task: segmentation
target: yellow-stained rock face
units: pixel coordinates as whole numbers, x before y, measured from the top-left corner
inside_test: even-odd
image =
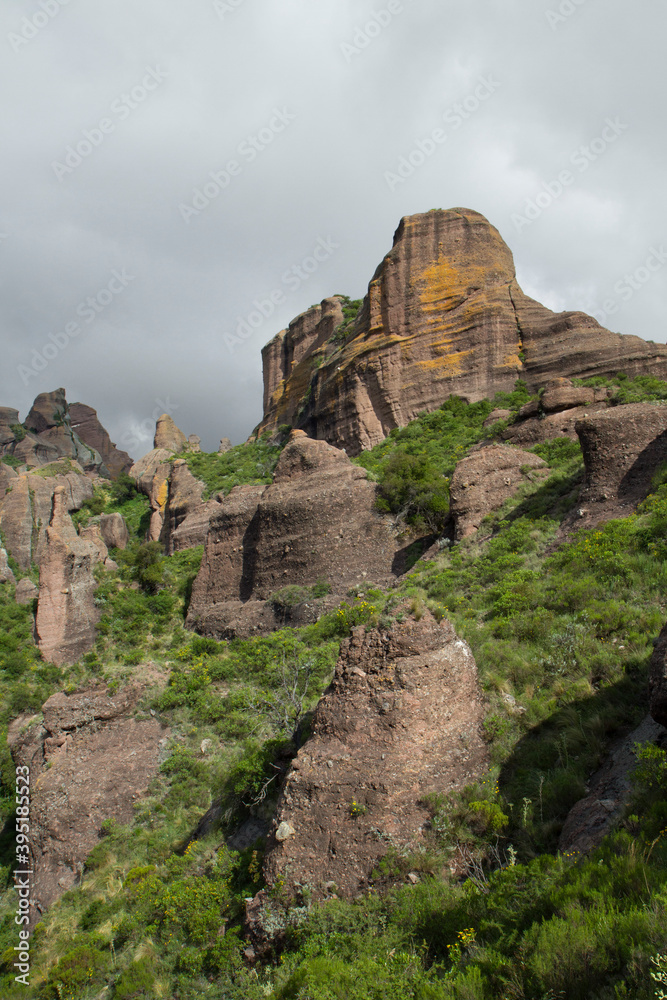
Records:
[[[667,347],[611,333],[583,313],[554,313],[525,296],[517,284],[512,254],[499,233],[480,213],[462,208],[425,213],[402,219],[394,238],[394,245],[376,271],[352,331],[343,343],[333,335],[342,318],[342,301],[336,296],[303,314],[264,348],[265,410],[260,432],[288,424],[354,454],[379,442],[395,427],[404,426],[420,412],[434,410],[453,394],[474,401],[511,389],[519,377],[535,388],[556,377],[651,373],[667,377]]]

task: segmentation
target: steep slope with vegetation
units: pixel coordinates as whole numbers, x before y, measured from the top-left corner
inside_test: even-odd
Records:
[[[495,406],[515,412],[531,398],[523,384],[513,391],[470,406],[454,398],[357,458],[380,485],[379,509],[394,514],[408,530],[439,539],[390,592],[369,584],[353,590],[339,608],[304,629],[282,629],[265,638],[216,642],[185,631],[184,619],[202,548],[165,556],[157,543],[144,544],[149,501],[126,479],[97,490],[77,519],[120,510],[132,530],[129,548],[111,552],[119,569],[100,573],[97,597],[102,615],[96,649],[70,668],[43,663],[31,640],[31,608],[15,604],[8,584],[0,587],[0,725],[38,711],[50,693],[105,682],[113,692],[135,677],[148,682],[138,713],[154,713],[171,727],[159,774],[128,827],[107,822],[77,884],[47,912],[31,939],[31,987],[14,984],[14,768],[3,738],[0,939],[0,994],[37,1000],[225,997],[286,1000],[505,1000],[653,998],[667,965],[667,899],[667,752],[650,744],[641,752],[632,795],[619,827],[587,858],[557,853],[558,839],[565,817],[616,740],[632,731],[646,714],[647,669],[653,641],[667,618],[667,484],[658,469],[651,494],[632,515],[561,540],[558,530],[577,502],[583,471],[580,445],[564,437],[533,447],[549,466],[549,477],[527,482],[469,538],[454,546],[447,535],[450,475],[470,447],[501,432],[508,420],[482,427]],[[370,893],[356,902],[332,901],[310,909],[307,891],[295,902],[273,885],[271,898],[282,918],[281,954],[253,964],[243,937],[244,903],[262,887],[263,835],[289,762],[308,736],[312,711],[331,678],[340,642],[359,623],[386,629],[407,605],[416,619],[428,611],[451,621],[475,654],[487,703],[484,727],[492,769],[460,794],[429,796],[430,827],[418,852],[390,851],[378,866]],[[261,440],[223,455],[184,455],[211,492],[247,482],[268,482],[280,449]],[[667,398],[667,384],[648,378],[607,380],[617,404]]]

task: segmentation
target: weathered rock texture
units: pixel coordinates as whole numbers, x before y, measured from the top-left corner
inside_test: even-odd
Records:
[[[101,455],[104,465],[113,479],[117,477],[124,472],[128,472],[132,464],[132,459],[127,453],[117,448],[110,438],[109,434],[100,422],[96,411],[91,407],[81,403],[74,403],[69,406],[69,417],[72,428],[83,442]]]
[[[67,511],[65,489],[57,486],[53,498],[53,512],[46,533],[46,543],[40,564],[40,580],[36,622],[36,630],[39,648],[44,659],[58,664],[73,663],[94,645],[99,614],[94,601],[95,582],[93,572],[94,563],[103,560],[97,542],[78,537]]]
[[[455,524],[455,536],[458,541],[476,532],[484,516],[498,509],[507,498],[514,495],[522,483],[537,476],[549,475],[545,461],[535,454],[505,445],[494,444],[474,451],[457,464],[450,485],[450,508]]]
[[[335,594],[344,594],[350,586],[366,581],[386,582],[392,578],[394,559],[398,546],[393,525],[374,510],[376,487],[366,479],[365,471],[352,464],[344,453],[297,430],[283,450],[271,486],[243,486],[235,488],[212,512],[202,565],[193,588],[187,625],[204,634],[218,637],[244,633],[243,618],[247,617],[246,631],[265,630],[273,614],[261,603],[287,585],[311,586],[325,579]]]
[[[656,644],[651,660],[649,680],[649,695],[650,713],[654,720],[661,725],[667,727],[667,624],[663,629]]]
[[[164,449],[173,453],[178,453],[186,449],[188,443],[188,439],[184,433],[178,428],[172,418],[167,414],[162,414],[157,421],[154,439],[154,449]]]
[[[129,473],[130,477],[134,479],[138,490],[146,495],[150,501],[151,513],[150,524],[147,537],[149,541],[156,541],[160,539],[163,530],[165,510],[168,496],[172,452],[163,448],[157,448],[150,452],[132,466]]]
[[[126,824],[133,818],[133,804],[147,789],[158,768],[159,757],[169,732],[154,718],[135,719],[133,715],[141,692],[137,687],[130,687],[112,696],[104,689],[83,691],[69,696],[62,693],[52,696],[43,706],[43,722],[23,718],[12,722],[9,733],[9,744],[16,766],[29,766],[31,781],[31,831],[30,844],[34,874],[31,885],[36,906],[32,913],[32,923],[64,892],[76,884],[87,856],[99,840],[101,824],[109,818]]]
[[[172,462],[168,483],[168,493],[165,508],[161,538],[168,554],[184,549],[192,548],[205,543],[210,517],[219,504],[217,496],[205,504],[202,499],[206,484],[194,478],[184,459],[177,459]]]
[[[7,552],[4,548],[0,548],[0,584],[7,583],[14,585],[16,581],[14,574],[9,565]]]
[[[22,572],[28,572],[32,561],[38,563],[41,559],[45,543],[46,529],[51,517],[54,493],[57,488],[64,489],[64,504],[68,512],[79,510],[85,501],[93,497],[93,484],[90,478],[83,474],[83,469],[75,463],[57,463],[27,473],[0,478],[0,525],[8,552],[14,557]],[[64,474],[56,474],[66,466],[72,470]]]
[[[291,424],[354,454],[379,442],[394,428],[405,425],[423,410],[432,411],[453,394],[475,401],[512,388],[519,377],[535,390],[555,377],[650,373],[667,377],[667,346],[611,333],[582,312],[554,313],[528,297],[518,287],[511,253],[495,228],[479,213],[466,209],[431,212],[404,218],[396,231],[393,247],[376,271],[352,331],[341,345],[332,334],[342,322],[342,302],[335,297],[308,311],[264,347],[264,417],[259,429],[274,431],[282,424]]]
[[[652,478],[659,466],[667,460],[667,404],[638,403],[614,407],[579,420],[576,425],[584,456],[585,478],[581,496],[582,502],[623,500],[636,502],[644,498],[650,490]]]
[[[123,550],[126,548],[129,540],[129,531],[124,518],[119,512],[100,516],[99,521],[100,529],[103,540],[108,548],[117,548]]]
[[[418,621],[408,618],[386,631],[358,627],[342,645],[333,681],[317,708],[309,741],[299,750],[281,793],[263,870],[269,887],[283,879],[288,893],[309,885],[317,899],[332,889],[341,897],[354,897],[368,887],[374,867],[390,847],[419,846],[430,817],[421,800],[430,792],[450,793],[476,778],[487,764],[487,752],[480,733],[483,707],[473,655],[448,622],[437,623],[428,612]]]
[[[64,389],[59,389],[38,395],[23,425],[19,424],[18,411],[11,408],[0,407],[0,455],[10,454],[31,469],[64,459],[69,459],[77,463],[88,473],[114,477],[131,466],[131,460],[126,453],[116,449],[97,417],[96,411],[82,403],[68,405]]]
[[[638,728],[617,744],[602,767],[590,780],[590,790],[586,797],[577,802],[568,815],[559,838],[559,852],[564,853],[587,853],[599,845],[604,837],[620,820],[632,789],[630,778],[636,764],[635,744],[649,742],[660,743],[665,741],[666,734],[663,728],[647,716]]]

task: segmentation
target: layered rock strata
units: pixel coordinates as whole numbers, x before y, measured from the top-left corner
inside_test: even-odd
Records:
[[[351,333],[341,338],[343,300],[335,297],[306,312],[264,348],[264,416],[258,431],[273,431],[286,423],[355,454],[378,443],[394,428],[404,426],[421,412],[434,410],[453,393],[473,402],[513,388],[518,377],[535,390],[553,378],[646,373],[667,377],[667,346],[609,332],[582,312],[554,313],[525,295],[518,286],[511,252],[494,227],[479,213],[463,208],[404,217],[396,231],[393,247],[376,270]]]
[[[386,582],[393,578],[394,561],[398,544],[393,523],[375,513],[376,487],[367,480],[365,471],[352,464],[343,452],[296,431],[282,452],[271,486],[239,486],[221,500],[211,516],[202,565],[194,584],[187,625],[206,635],[221,637],[277,627],[271,611],[264,605],[268,598],[288,585],[307,587],[326,580],[333,594],[345,594],[350,586],[370,581]]]
[[[450,510],[454,520],[456,540],[460,540],[476,532],[485,516],[501,507],[504,501],[515,494],[523,483],[548,474],[548,466],[539,456],[507,445],[494,444],[475,450],[457,464],[450,485]]]

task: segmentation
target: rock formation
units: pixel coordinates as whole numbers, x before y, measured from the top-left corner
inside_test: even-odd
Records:
[[[27,605],[31,603],[38,598],[39,589],[29,578],[25,577],[17,583],[15,594],[15,599],[18,604]]]
[[[614,407],[581,419],[575,424],[584,456],[585,478],[581,496],[582,503],[606,501],[622,501],[636,503],[647,495],[651,487],[651,481],[659,466],[667,460],[667,404],[653,403],[639,403]]]
[[[104,689],[82,691],[72,695],[61,693],[52,696],[42,707],[43,721],[18,718],[10,727],[9,744],[16,766],[29,766],[31,781],[31,831],[30,844],[33,868],[32,891],[36,907],[32,914],[33,922],[64,892],[76,885],[86,858],[99,839],[102,823],[111,818],[122,824],[132,822],[134,803],[147,789],[158,768],[160,753],[169,734],[154,717],[134,718],[141,690],[134,686],[112,695]]]
[[[282,424],[290,424],[354,454],[379,442],[395,427],[403,427],[421,411],[432,411],[453,393],[474,402],[512,388],[519,377],[535,390],[554,377],[586,377],[618,373],[667,375],[667,346],[611,333],[582,312],[554,313],[526,296],[517,285],[512,255],[495,228],[479,213],[466,209],[431,212],[404,218],[395,233],[394,245],[376,271],[351,332],[342,335],[342,299],[335,297],[306,312],[264,347],[264,417],[257,431],[274,431]]]
[[[366,479],[366,471],[352,464],[343,452],[296,430],[281,455],[271,486],[237,486],[212,512],[201,569],[194,584],[187,625],[204,634],[219,637],[267,629],[276,625],[262,602],[287,585],[311,586],[325,580],[335,594],[344,595],[349,587],[364,581],[387,582],[392,578],[394,559],[398,545],[392,523],[375,512],[376,487]]]
[[[173,453],[178,453],[185,450],[188,443],[188,439],[184,433],[178,428],[172,418],[167,414],[162,414],[157,421],[154,439],[154,449],[163,449]]]
[[[20,425],[18,410],[5,407],[0,408],[0,455],[9,454],[29,468],[37,468],[65,458],[78,464],[88,473],[115,477],[130,467],[132,461],[126,453],[116,449],[97,417],[96,411],[82,403],[68,405],[64,389],[59,389],[38,395],[24,423]]]
[[[14,585],[16,584],[16,580],[14,574],[9,565],[7,552],[4,548],[0,548],[0,584],[7,583]]]
[[[475,450],[457,464],[450,485],[450,508],[455,524],[455,536],[458,541],[472,534],[478,529],[483,518],[488,514],[498,509],[507,498],[514,495],[521,484],[531,478],[548,475],[548,468],[544,460],[535,454],[505,445],[495,444]]]
[[[202,498],[206,485],[194,477],[184,459],[175,459],[171,466],[161,539],[164,543],[166,552],[170,555],[175,551],[204,544],[211,512],[217,501],[205,505]]]
[[[576,423],[581,419],[608,407],[613,390],[606,388],[587,389],[575,386],[569,379],[559,378],[548,381],[539,400],[533,400],[520,409],[515,420],[502,433],[502,438],[512,444],[522,447],[527,447],[562,436],[577,440]]]
[[[30,569],[31,563],[40,561],[45,542],[46,529],[51,517],[54,493],[57,488],[64,489],[64,501],[67,512],[80,510],[85,501],[93,497],[93,483],[80,466],[70,461],[66,463],[59,462],[19,475],[14,473],[5,466],[0,466],[0,510],[0,526],[7,549],[24,573]],[[61,474],[64,467],[72,470]],[[13,474],[5,476],[4,469]]]
[[[127,525],[122,515],[117,512],[106,515],[101,515],[99,519],[100,529],[102,537],[108,549],[117,548],[123,550],[126,548],[129,540],[129,533]]]
[[[665,733],[661,726],[647,716],[638,728],[613,748],[604,764],[592,777],[589,782],[590,789],[587,795],[575,804],[568,815],[560,835],[558,849],[560,853],[587,853],[599,845],[604,837],[621,819],[632,790],[631,775],[636,765],[635,747],[637,743],[658,742],[664,738]]]
[[[662,726],[667,727],[667,624],[663,629],[656,643],[651,660],[649,682],[649,697],[650,713],[654,720]]]
[[[332,892],[349,899],[368,889],[376,863],[391,848],[422,845],[430,816],[422,801],[431,792],[447,794],[476,779],[487,763],[487,751],[480,734],[483,706],[473,654],[446,620],[438,624],[428,612],[418,621],[408,617],[385,631],[357,627],[342,645],[333,681],[317,707],[310,737],[296,756],[281,793],[265,859],[264,872],[269,889],[280,880],[289,896],[308,886],[316,900]],[[250,907],[250,923],[259,930],[267,897],[264,892]]]
[[[100,616],[94,601],[95,583],[92,569],[100,557],[100,550],[96,544],[78,536],[67,512],[65,487],[57,486],[53,496],[53,512],[46,533],[46,543],[40,564],[40,580],[36,622],[36,632],[40,651],[44,659],[58,664],[73,663],[93,646],[96,637],[95,628]]]
[[[93,408],[81,403],[74,403],[69,406],[69,415],[72,428],[83,442],[101,455],[103,463],[112,478],[117,478],[122,472],[128,472],[132,464],[132,459],[126,452],[119,450],[111,440],[109,434],[99,421],[97,413]]]

